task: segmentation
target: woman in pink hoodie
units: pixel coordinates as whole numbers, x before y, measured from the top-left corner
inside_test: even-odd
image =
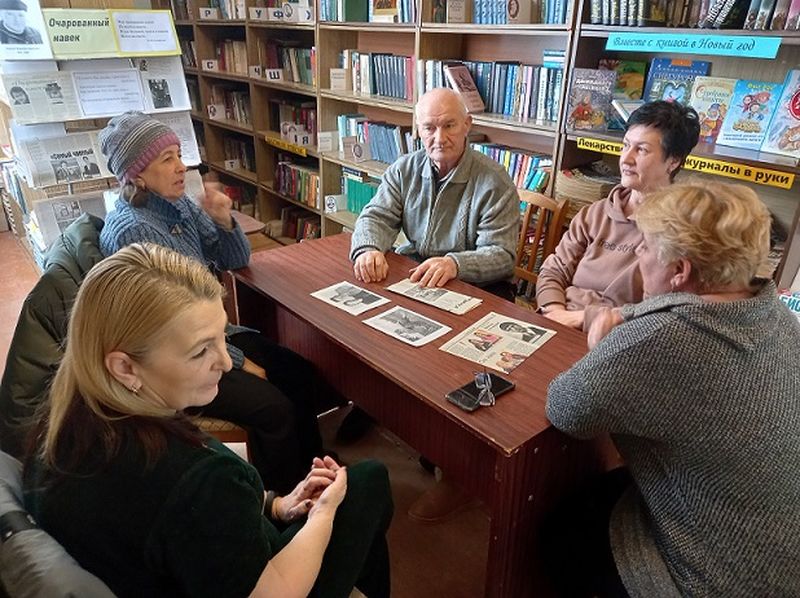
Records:
[[[612,189],[607,198],[585,207],[576,215],[554,253],[545,260],[539,272],[536,290],[537,305],[547,317],[565,325],[587,330],[597,307],[639,302],[642,298],[642,283],[636,249],[643,238],[635,223],[634,211],[648,193],[664,188],[670,184],[699,138],[699,119],[695,111],[678,103],[658,101],[645,104],[636,110],[627,122],[620,159],[621,183]]]

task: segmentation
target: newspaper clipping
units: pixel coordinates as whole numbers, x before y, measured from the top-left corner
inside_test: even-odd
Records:
[[[386,288],[391,291],[455,314],[462,315],[473,309],[482,303],[483,300],[441,288],[428,288],[412,282],[407,278]]]
[[[173,57],[162,57],[134,59],[134,64],[140,75],[142,87],[144,94],[146,111],[151,112],[185,110],[192,110],[179,55]]]
[[[369,310],[389,302],[389,300],[381,296],[347,282],[343,281],[312,293],[310,295],[330,305],[354,315],[359,315]]]
[[[144,109],[140,78],[136,70],[132,69],[88,72],[84,71],[73,71],[73,80],[83,115],[88,118],[118,114],[131,110],[143,111]]]
[[[407,344],[417,347],[424,345],[449,332],[451,328],[414,312],[398,306],[364,321],[368,325]]]
[[[554,335],[555,331],[543,328],[490,311],[486,316],[440,347],[441,350],[504,373],[510,373]]]
[[[12,74],[3,75],[3,84],[7,92],[10,105],[14,119],[20,124],[64,121],[82,117],[74,89],[71,74],[67,72],[51,72],[49,73]]]
[[[97,132],[67,134],[61,137],[23,140],[18,143],[27,181],[31,187],[41,187],[63,183],[68,183],[105,177],[113,176],[107,169],[97,144]]]
[[[201,159],[194,128],[189,112],[177,112],[175,113],[162,113],[152,114],[153,118],[168,126],[175,132],[179,139],[181,144],[182,160],[187,166],[195,166],[201,163]]]

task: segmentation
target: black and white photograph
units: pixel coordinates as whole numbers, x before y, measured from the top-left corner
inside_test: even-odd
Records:
[[[12,105],[26,105],[30,104],[30,98],[26,90],[19,86],[14,86],[9,89],[9,94],[11,101]]]
[[[504,321],[498,325],[501,330],[505,332],[507,336],[528,343],[534,344],[549,331],[545,329],[532,325],[527,325],[521,324],[517,321]]]
[[[148,79],[148,84],[152,99],[153,105],[155,109],[169,108],[173,107],[173,103],[167,79]]]
[[[69,225],[83,213],[78,201],[55,201],[52,205],[53,213],[60,232],[64,232]]]
[[[101,175],[100,169],[97,163],[89,156],[82,156],[80,161],[82,177],[85,179],[89,179],[97,177]]]
[[[438,338],[451,331],[451,328],[407,309],[399,306],[363,321],[368,325],[407,344],[417,347],[424,345]]]
[[[64,104],[64,97],[62,91],[61,85],[57,82],[53,81],[46,84],[44,89],[49,102],[52,104]]]
[[[51,160],[51,165],[55,174],[56,179],[56,183],[74,182],[82,179],[80,166],[75,158],[66,158],[68,159]]]
[[[38,0],[0,0],[0,59],[5,60],[21,59],[26,60],[52,58],[52,53],[46,37],[44,22]]]
[[[481,304],[482,300],[442,288],[430,288],[411,282],[408,278],[386,287],[389,291],[400,294],[415,300],[461,316]]]
[[[353,315],[359,315],[369,310],[389,302],[388,299],[357,286],[343,281],[310,294],[314,297],[326,303]]]

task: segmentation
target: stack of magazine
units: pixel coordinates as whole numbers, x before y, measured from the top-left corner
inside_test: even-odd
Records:
[[[557,173],[556,188],[556,195],[557,199],[565,198],[569,201],[569,205],[566,216],[567,220],[573,218],[581,208],[606,197],[612,188],[619,183],[619,178],[608,165],[601,161],[596,161],[591,164],[571,169],[566,169]]]

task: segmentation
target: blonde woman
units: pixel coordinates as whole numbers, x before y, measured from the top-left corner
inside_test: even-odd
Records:
[[[550,384],[546,414],[557,428],[582,439],[609,432],[626,464],[633,483],[625,490],[625,474],[615,472],[596,489],[590,509],[579,508],[565,518],[555,541],[573,549],[569,572],[561,572],[562,582],[593,580],[595,587],[567,588],[568,595],[697,596],[799,596],[800,584],[800,384],[796,352],[800,342],[800,324],[777,298],[774,283],[754,279],[769,250],[770,214],[753,191],[741,185],[675,186],[650,196],[637,211],[637,222],[645,237],[639,250],[645,301],[619,309],[606,309],[590,330],[591,353]]]
[[[215,397],[221,375],[232,367],[223,336],[226,322],[221,286],[201,263],[159,246],[134,244],[103,260],[89,272],[79,291],[69,326],[67,347],[50,392],[49,414],[40,427],[38,452],[28,460],[25,471],[25,505],[45,530],[55,537],[82,566],[102,579],[119,596],[318,596],[347,597],[356,585],[371,597],[389,595],[388,558],[385,535],[392,509],[386,469],[377,462],[366,462],[346,470],[330,458],[316,459],[306,477],[285,497],[265,492],[256,470],[215,440],[202,434],[183,414],[184,409],[206,405]]]

